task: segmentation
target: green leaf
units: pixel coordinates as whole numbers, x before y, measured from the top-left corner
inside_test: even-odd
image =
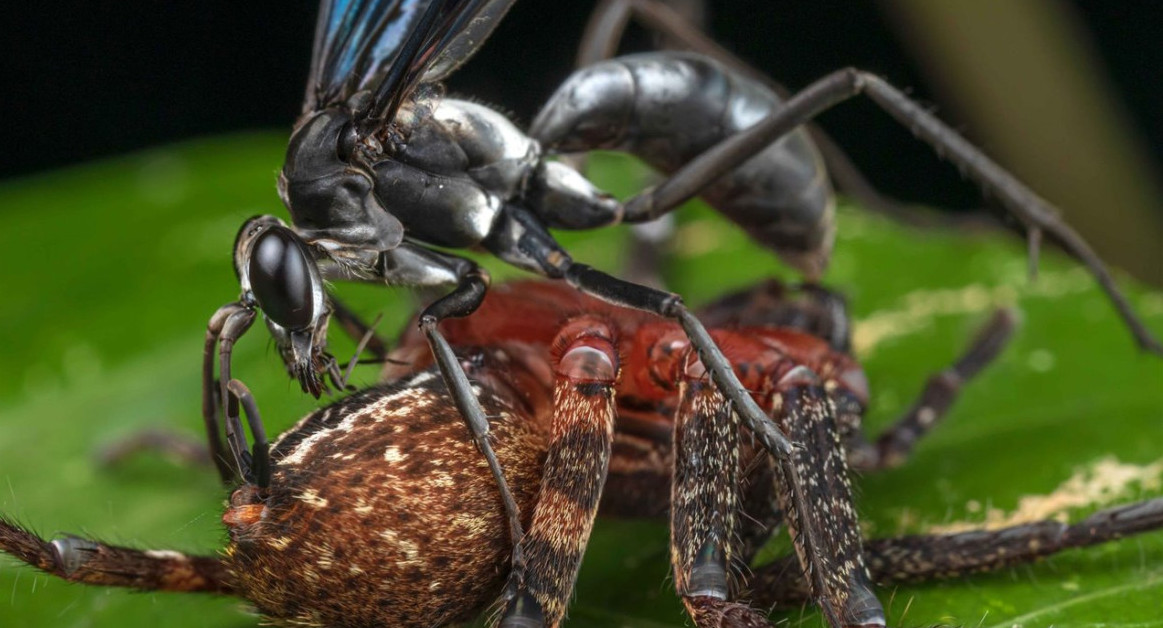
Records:
[[[205,323],[216,307],[238,296],[229,257],[235,232],[246,216],[282,212],[273,188],[286,137],[278,134],[238,136],[191,143],[0,185],[0,266],[3,270],[0,321],[4,359],[0,366],[0,510],[48,536],[69,531],[140,547],[212,552],[225,544],[220,516],[224,495],[213,474],[144,454],[112,470],[96,466],[94,451],[142,427],[165,427],[199,436],[199,366]],[[967,389],[960,403],[903,468],[858,479],[859,507],[871,535],[929,532],[954,522],[981,522],[991,508],[1001,517],[1018,510],[1023,497],[1054,495],[1074,520],[1097,506],[1161,494],[1158,464],[1163,436],[1163,361],[1138,352],[1104,297],[1077,266],[1048,254],[1037,282],[1027,282],[1022,246],[1007,236],[913,231],[858,211],[844,208],[829,282],[845,292],[858,319],[857,340],[875,395],[868,423],[874,434],[906,408],[930,374],[950,363],[996,304],[1015,304],[1023,310],[1023,325],[1005,356]],[[1163,612],[1163,533],[1156,533],[993,574],[881,591],[892,625],[1071,626],[1158,625]],[[138,594],[68,585],[0,558],[0,624],[37,627],[108,626],[239,627],[258,625],[238,600],[173,594]],[[666,526],[659,522],[603,521],[597,527],[577,589],[569,626],[682,626],[686,623],[668,577]],[[669,282],[694,304],[769,275],[791,276],[769,254],[750,245],[736,229],[697,207],[684,210],[668,273]],[[285,428],[314,405],[288,379],[260,329],[244,338],[236,352],[236,368],[261,401],[272,432]],[[564,237],[575,257],[616,271],[627,242],[621,229]],[[413,304],[407,293],[357,286],[342,290],[365,312],[386,311],[382,331],[399,329]],[[604,185],[629,192],[642,170],[606,157],[596,163]],[[1129,287],[1133,304],[1157,333],[1163,333],[1163,295]],[[811,609],[775,614],[794,624],[821,625]],[[357,374],[365,384],[376,377],[371,367]]]

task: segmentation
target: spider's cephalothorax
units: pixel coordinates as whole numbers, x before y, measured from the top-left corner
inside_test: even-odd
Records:
[[[344,628],[445,626],[469,620],[491,605],[504,610],[500,626],[560,625],[596,514],[670,518],[673,583],[699,628],[770,626],[761,608],[815,602],[834,627],[884,627],[886,619],[873,585],[959,575],[1029,561],[1051,553],[1163,527],[1163,498],[1102,511],[1075,525],[1049,521],[961,534],[862,540],[848,476],[850,466],[870,472],[900,462],[954,400],[959,387],[997,355],[1013,327],[1010,314],[995,315],[970,351],[935,378],[909,413],[872,443],[866,439],[859,421],[869,394],[862,370],[845,352],[847,322],[842,299],[821,289],[789,290],[770,282],[719,300],[701,313],[754,397],[796,444],[791,465],[782,467],[753,440],[707,377],[681,327],[658,317],[622,311],[557,284],[528,282],[502,286],[489,293],[476,316],[449,322],[446,329],[489,417],[496,454],[505,468],[526,535],[518,542],[524,569],[514,572],[506,511],[492,472],[463,428],[423,336],[410,326],[391,355],[382,383],[310,414],[268,447],[254,400],[236,379],[225,386],[231,413],[226,431],[235,489],[223,518],[231,538],[222,556],[190,556],[170,551],[140,551],[73,537],[48,542],[0,518],[0,549],[61,578],[92,584],[231,594],[246,598],[273,623]],[[764,541],[783,525],[791,534],[796,552],[766,565],[747,568]],[[245,414],[255,441],[247,448],[239,415]]]

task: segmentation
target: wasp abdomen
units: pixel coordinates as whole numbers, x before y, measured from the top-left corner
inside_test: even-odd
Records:
[[[724,139],[751,126],[782,107],[781,100],[764,85],[740,75],[706,57],[690,53],[664,52],[625,56],[581,69],[561,86],[535,120],[529,133],[547,148],[561,153],[600,149],[619,150],[634,154],[662,172],[671,173]],[[818,275],[826,265],[833,239],[833,194],[818,152],[803,129],[778,140],[700,193],[702,197],[748,232],[758,242],[769,247],[810,276]]]

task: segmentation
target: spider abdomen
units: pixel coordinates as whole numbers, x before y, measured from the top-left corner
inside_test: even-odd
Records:
[[[266,615],[284,622],[337,627],[445,625],[471,619],[496,597],[506,576],[510,550],[505,517],[495,482],[451,404],[439,376],[427,371],[399,384],[373,388],[311,415],[282,437],[274,448],[274,473],[268,496],[257,496],[251,487],[237,490],[225,518],[232,537],[226,559],[239,593]],[[535,422],[519,416],[493,393],[481,397],[493,421],[496,450],[525,513],[537,492],[545,444]]]

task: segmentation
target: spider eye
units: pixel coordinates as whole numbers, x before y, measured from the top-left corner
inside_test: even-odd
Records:
[[[349,161],[355,151],[359,138],[354,125],[350,121],[340,129],[337,140],[337,145],[336,149],[338,158],[342,161]]]
[[[252,246],[248,269],[251,288],[263,312],[269,319],[288,330],[304,329],[311,325],[315,317],[313,310],[314,298],[314,288],[310,266],[312,262],[302,242],[287,229],[275,227],[258,236]]]

